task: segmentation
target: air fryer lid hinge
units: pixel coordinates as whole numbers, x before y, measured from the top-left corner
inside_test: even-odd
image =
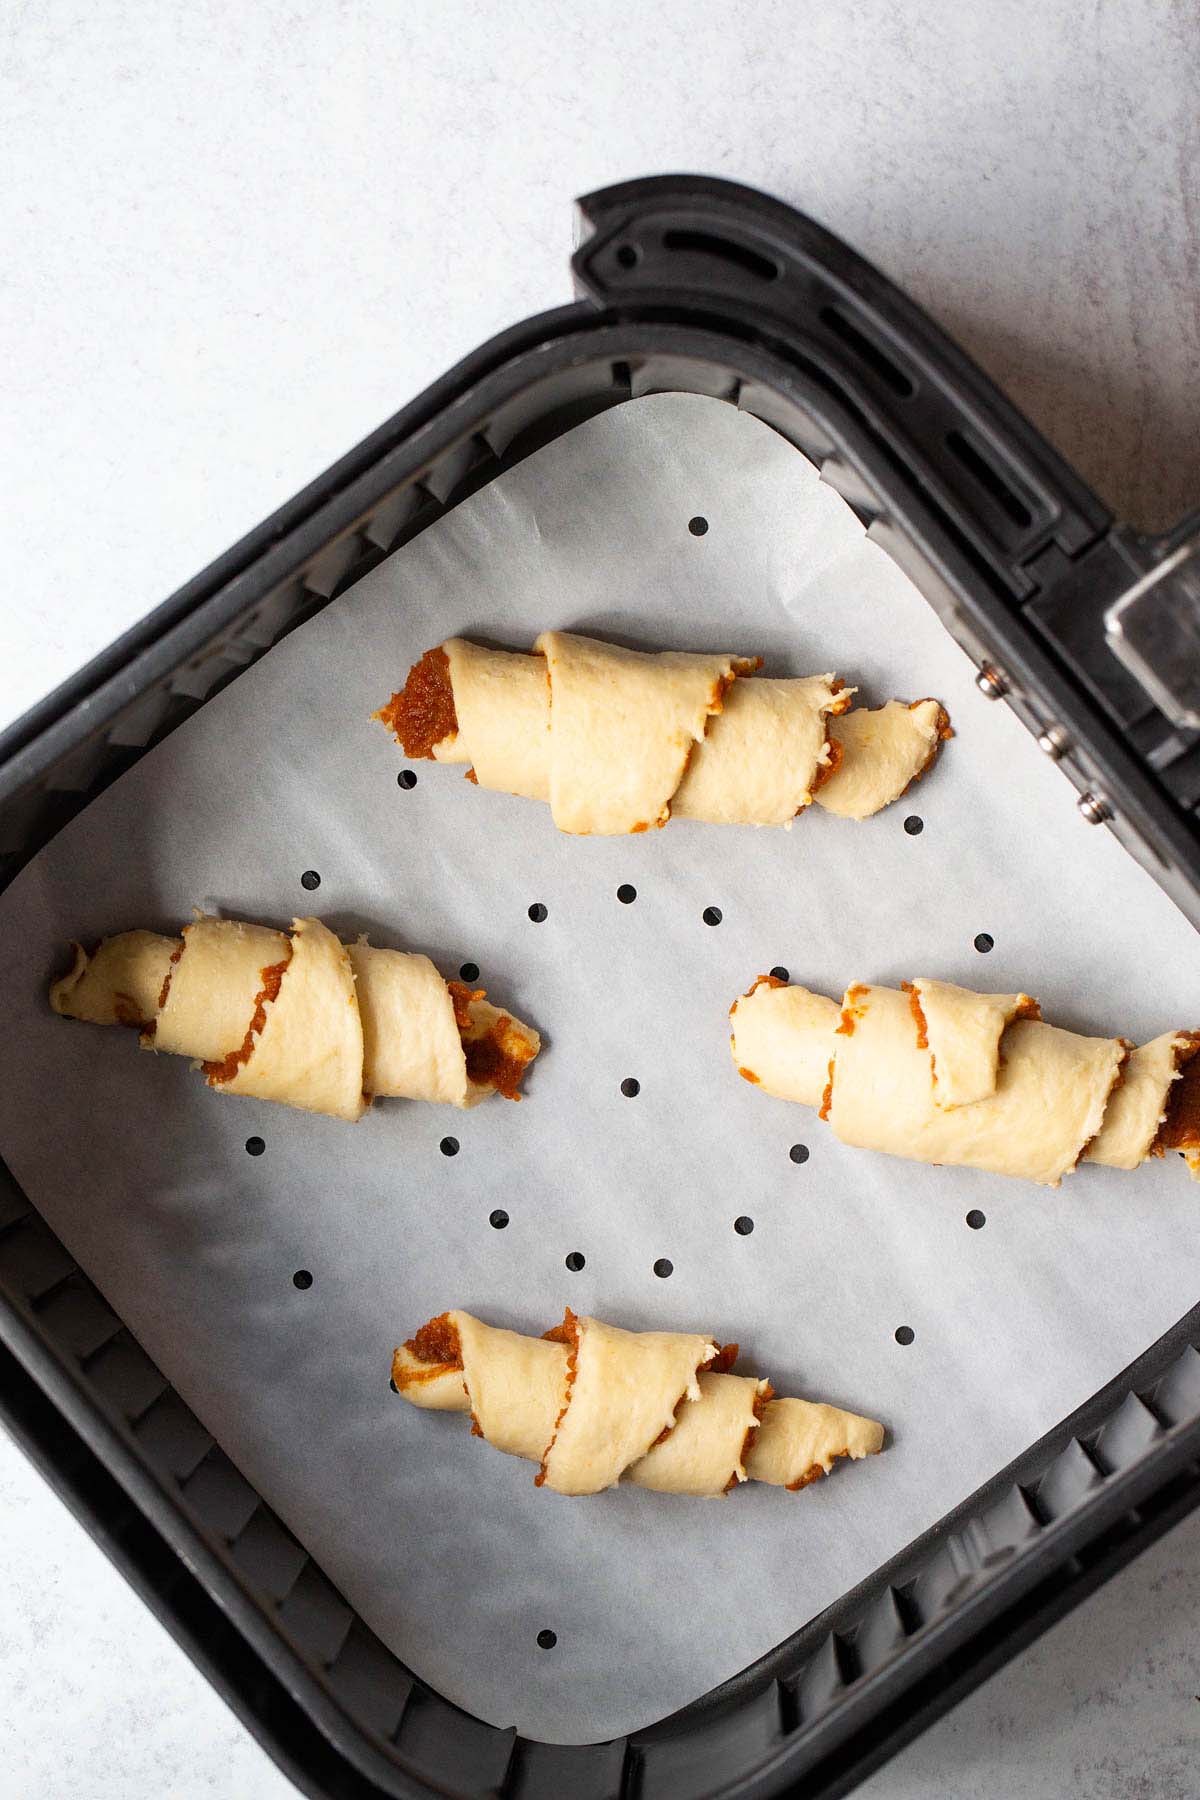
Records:
[[[1117,727],[1126,733],[1152,710],[1152,702],[1144,687],[1116,657],[1106,635],[1105,621],[1110,608],[1138,578],[1145,564],[1136,544],[1114,530],[1073,560],[1049,548],[1030,566],[1038,588],[1022,608],[1029,623],[1065,662]]]
[[[1122,731],[1134,735],[1141,751],[1160,771],[1180,751],[1191,747],[1191,734],[1200,728],[1200,530],[1177,535],[1171,540],[1150,540],[1120,526],[1071,562],[1049,552],[1032,565],[1041,589],[1023,608],[1029,621],[1068,663]]]
[[[1176,728],[1192,731],[1200,730],[1200,515],[1195,515],[1166,542],[1150,546],[1151,565],[1107,606],[1103,620],[1106,645]]]

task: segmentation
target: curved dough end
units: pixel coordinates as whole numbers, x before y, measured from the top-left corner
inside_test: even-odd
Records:
[[[943,741],[951,735],[949,716],[938,700],[924,699],[908,705],[895,699],[877,709],[855,708],[838,721],[837,736],[843,751],[840,767],[815,791],[816,804],[839,816],[862,821],[894,802],[934,762]]]
[[[731,1011],[731,1055],[742,1076],[776,1097],[819,1108],[829,1077],[829,1062],[834,1055],[840,1010],[835,1001],[797,985],[787,985],[770,976],[761,976],[750,991],[736,1001]]]

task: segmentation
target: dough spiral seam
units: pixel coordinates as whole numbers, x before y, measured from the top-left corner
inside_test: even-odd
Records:
[[[739,1347],[695,1334],[625,1331],[566,1309],[563,1322],[538,1338],[492,1327],[462,1310],[437,1314],[393,1354],[392,1379],[399,1396],[420,1408],[469,1414],[473,1435],[537,1465],[534,1486],[572,1495],[594,1494],[625,1480],[652,1490],[717,1498],[750,1479],[800,1492],[842,1460],[875,1454],[883,1447],[882,1425],[823,1403],[777,1397],[769,1381],[732,1373]]]
[[[1200,1032],[1177,1028],[1139,1046],[1124,1036],[1090,1037],[1045,1022],[1039,1002],[1028,994],[981,993],[922,976],[893,989],[856,981],[837,1000],[761,975],[730,1009],[732,1058],[740,1074],[761,1092],[813,1106],[842,1142],[919,1161],[973,1167],[1056,1186],[1084,1161],[1128,1170],[1173,1148],[1182,1152],[1193,1176],[1200,1175]]]
[[[662,827],[673,816],[710,822],[787,826],[814,802],[842,816],[864,819],[895,800],[929,769],[952,730],[946,709],[934,698],[852,709],[853,689],[833,673],[797,678],[761,677],[762,657],[635,651],[566,632],[544,631],[530,653],[502,651],[453,637],[425,652],[410,669],[404,685],[373,716],[392,732],[408,757],[466,764],[466,779],[482,787],[549,802],[558,829],[575,834],[634,834]]]

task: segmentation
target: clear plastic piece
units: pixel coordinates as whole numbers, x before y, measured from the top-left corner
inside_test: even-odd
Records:
[[[1174,551],[1114,603],[1105,614],[1105,630],[1110,647],[1176,727],[1200,728],[1200,539],[1193,537]]]

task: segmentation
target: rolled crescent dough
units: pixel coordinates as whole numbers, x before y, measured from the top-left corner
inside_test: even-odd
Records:
[[[819,805],[838,815],[857,820],[865,819],[898,799],[933,763],[944,740],[951,735],[949,716],[939,702],[928,698],[908,704],[893,699],[878,709],[858,708],[848,713],[837,729],[842,751],[841,763],[816,795]]]
[[[466,1312],[452,1310],[433,1319],[393,1355],[392,1380],[402,1397],[418,1407],[470,1414],[477,1433],[501,1450],[540,1463],[537,1483],[567,1494],[593,1494],[624,1480],[658,1491],[716,1498],[748,1478],[796,1490],[827,1472],[840,1457],[859,1459],[882,1449],[883,1426],[826,1404],[775,1398],[767,1381],[728,1373],[737,1346],[721,1351],[704,1335],[653,1332],[632,1333],[568,1311],[561,1326],[539,1339],[486,1325]]]
[[[529,655],[491,649],[456,637],[429,651],[411,668],[404,687],[375,715],[395,734],[408,756],[470,765],[469,777],[483,787],[549,801],[557,827],[573,834],[626,834],[661,826],[673,815],[711,822],[786,826],[813,801],[860,819],[892,801],[929,766],[950,730],[945,710],[934,700],[848,712],[853,692],[831,674],[792,679],[755,677],[760,659],[721,654],[634,651],[570,633],[546,631]]]
[[[216,1090],[266,1099],[348,1120],[357,1120],[375,1096],[412,1098],[469,1107],[496,1091],[515,1099],[524,1070],[541,1048],[537,1033],[460,983],[446,981],[424,955],[371,947],[364,938],[345,946],[317,919],[296,919],[290,935],[260,925],[199,916],[174,939],[138,929],[104,940],[91,957],[76,943],[73,968],[50,987],[50,1005],[60,1015],[94,1023],[135,1025],[143,1047],[195,1058]]]
[[[934,1105],[946,1110],[987,1098],[995,1091],[1001,1038],[1006,1028],[1016,1017],[1040,1019],[1039,1004],[1024,994],[980,994],[955,985],[926,978],[917,978],[910,984],[911,1006],[918,1023],[918,1047],[929,1049]]]
[[[740,1073],[769,1093],[818,1107],[842,1142],[919,1161],[973,1167],[1055,1186],[1083,1160],[1129,1169],[1169,1148],[1183,1150],[1193,1175],[1200,1160],[1200,1033],[1175,1030],[1135,1049],[1123,1038],[1088,1037],[1043,1023],[1037,1002],[1025,994],[984,994],[920,977],[899,990],[856,983],[847,989],[840,1007],[827,997],[762,976],[732,1007],[731,1052]]]

